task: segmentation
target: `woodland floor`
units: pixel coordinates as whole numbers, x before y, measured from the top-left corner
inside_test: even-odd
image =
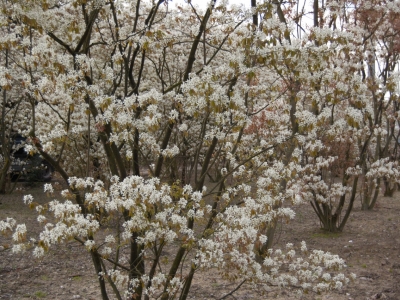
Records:
[[[336,300],[353,299],[400,299],[400,191],[391,198],[381,197],[373,211],[361,211],[359,200],[356,204],[343,233],[337,234],[329,234],[319,229],[319,222],[310,205],[296,206],[296,219],[290,223],[279,226],[276,238],[277,243],[276,247],[282,247],[289,242],[297,244],[304,240],[310,249],[319,249],[337,254],[346,260],[347,267],[343,273],[354,273],[358,276],[355,281],[341,291],[322,295],[307,294],[304,299]],[[32,259],[30,255],[14,255],[8,247],[6,239],[0,236],[0,299],[101,299],[96,276],[88,253],[82,250],[79,244],[72,242],[51,250],[45,259],[39,261]],[[32,194],[38,202],[45,202],[49,200],[42,192],[42,188],[39,184],[35,187],[28,187],[22,182],[11,195],[0,195],[0,220],[11,217],[33,229],[32,234],[39,230],[36,220],[36,214],[23,204],[22,199],[23,194]],[[205,274],[199,273],[194,279],[189,299],[219,299],[234,289],[241,282],[232,283],[219,280],[216,274],[209,272]],[[295,299],[287,290],[272,289],[262,296],[248,289],[245,284],[240,289],[224,299]]]

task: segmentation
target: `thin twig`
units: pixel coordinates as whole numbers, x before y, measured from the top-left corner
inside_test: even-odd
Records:
[[[237,287],[227,294],[217,300],[221,300],[227,298],[228,296],[232,296],[233,298],[233,293],[237,291],[246,281],[246,279],[242,281]]]

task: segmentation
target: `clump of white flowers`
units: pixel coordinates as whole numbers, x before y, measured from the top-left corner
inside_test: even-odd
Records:
[[[304,241],[299,250],[292,244],[287,244],[285,251],[270,249],[260,262],[255,259],[256,245],[259,241],[263,244],[267,242],[267,236],[260,234],[258,228],[264,223],[279,218],[293,218],[294,212],[286,207],[277,210],[265,209],[267,199],[247,197],[242,206],[230,206],[216,217],[216,225],[209,229],[208,233],[198,237],[189,225],[192,219],[203,224],[210,216],[212,209],[204,200],[203,192],[196,191],[188,184],[178,192],[155,178],[145,180],[137,176],[130,176],[121,181],[117,177],[113,177],[111,186],[106,190],[103,182],[89,178],[83,179],[71,178],[70,183],[76,190],[86,190],[85,206],[96,213],[83,213],[81,207],[67,199],[50,201],[47,207],[55,223],[50,223],[44,215],[39,215],[38,220],[44,227],[33,250],[33,255],[38,258],[43,256],[52,245],[66,242],[71,239],[75,239],[81,243],[87,251],[97,253],[103,261],[113,259],[117,250],[131,241],[133,233],[137,233],[136,240],[141,247],[143,256],[162,259],[152,252],[159,245],[182,243],[183,247],[190,249],[193,254],[189,261],[200,269],[215,269],[228,279],[233,279],[239,276],[255,284],[297,287],[305,292],[310,291],[321,292],[340,288],[349,282],[349,278],[341,274],[331,275],[331,272],[340,271],[345,265],[344,261],[337,256],[321,251],[309,251]],[[168,280],[168,271],[161,269],[150,277],[146,272],[134,284],[146,286],[144,293],[150,296],[154,296],[165,288],[168,293],[173,294],[184,286],[184,279],[177,277]],[[0,222],[0,231],[12,233],[12,238],[16,244],[13,248],[13,252],[21,252],[34,246],[31,241],[26,242],[26,228],[24,224],[17,224],[12,218]],[[128,290],[129,286],[128,274],[123,269],[109,270],[98,275],[110,281],[119,288]],[[128,212],[129,216],[116,228],[101,229],[101,225],[112,216],[122,215],[122,211]],[[33,199],[29,196],[25,196],[24,201],[29,204]],[[122,259],[118,265],[124,264]],[[242,189],[248,188],[244,184]],[[61,193],[68,197],[68,193]],[[44,189],[49,190],[49,185]]]
[[[6,220],[0,220],[0,232],[4,234],[4,233],[8,233],[13,231],[13,227],[14,228],[16,224],[16,220],[12,218],[7,217]]]

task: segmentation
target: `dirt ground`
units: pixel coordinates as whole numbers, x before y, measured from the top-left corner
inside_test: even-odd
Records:
[[[355,299],[400,299],[400,191],[392,198],[380,198],[374,210],[366,212],[360,210],[360,202],[356,204],[343,233],[337,234],[329,234],[319,229],[318,219],[308,204],[296,208],[296,219],[290,223],[279,227],[276,238],[277,243],[276,247],[281,247],[290,242],[298,244],[302,241],[306,241],[309,249],[319,249],[337,254],[346,260],[348,266],[344,273],[354,273],[358,276],[355,281],[341,291],[323,295],[307,295],[304,299],[334,300]],[[43,260],[33,260],[29,254],[21,255],[12,254],[5,238],[0,237],[0,299],[101,299],[96,276],[88,253],[84,252],[77,243],[71,242],[57,248],[53,248]],[[22,223],[26,223],[31,235],[40,229],[37,225],[36,214],[22,203],[23,194],[32,194],[38,202],[45,202],[49,200],[43,193],[41,187],[25,187],[22,183],[12,195],[0,195],[0,221],[10,216]],[[189,299],[220,299],[239,285],[240,281],[233,283],[221,281],[215,274],[209,272],[195,276]],[[249,290],[244,283],[241,289],[223,299],[294,299],[292,295],[286,291],[273,289],[263,296]]]

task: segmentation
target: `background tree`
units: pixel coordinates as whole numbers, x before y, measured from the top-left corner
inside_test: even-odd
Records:
[[[30,108],[28,99],[24,94],[24,90],[21,84],[23,74],[19,73],[16,61],[22,57],[28,46],[21,43],[21,37],[20,24],[5,14],[1,14],[1,29],[2,39],[0,43],[0,88],[1,96],[0,109],[1,113],[0,124],[0,194],[12,191],[12,187],[7,188],[7,183],[10,178],[10,169],[14,159],[13,153],[18,150],[12,138],[17,134],[18,130],[26,127],[30,114]]]
[[[314,22],[312,32],[312,42],[321,47],[328,39],[330,44],[328,48],[331,53],[330,58],[310,70],[310,78],[316,78],[312,85],[315,92],[313,100],[309,102],[310,111],[322,122],[315,135],[320,139],[320,148],[305,156],[306,161],[310,156],[318,159],[332,157],[337,159],[326,165],[320,165],[318,172],[314,172],[305,188],[307,197],[312,199],[311,203],[321,222],[322,227],[330,231],[342,231],[353,207],[354,202],[359,191],[363,200],[363,209],[372,209],[378,196],[382,179],[392,184],[398,180],[398,172],[396,158],[389,153],[397,143],[394,139],[397,129],[392,119],[395,112],[391,107],[397,98],[393,81],[396,77],[393,67],[397,58],[386,44],[384,36],[387,32],[393,40],[397,34],[388,24],[392,21],[386,16],[394,16],[397,10],[395,4],[386,6],[379,3],[372,7],[366,2],[350,2],[320,3],[315,0],[313,4]],[[373,52],[378,51],[377,59],[371,57],[370,45],[382,45],[381,50],[374,48]],[[301,19],[307,11],[303,10],[299,13],[295,23],[301,27]],[[380,66],[385,66],[377,77],[374,70],[376,62]],[[354,6],[354,10],[348,11],[344,8]],[[336,81],[337,77],[342,77],[343,81]],[[325,75],[330,76],[329,80],[324,80]],[[367,21],[368,16],[373,18]]]

